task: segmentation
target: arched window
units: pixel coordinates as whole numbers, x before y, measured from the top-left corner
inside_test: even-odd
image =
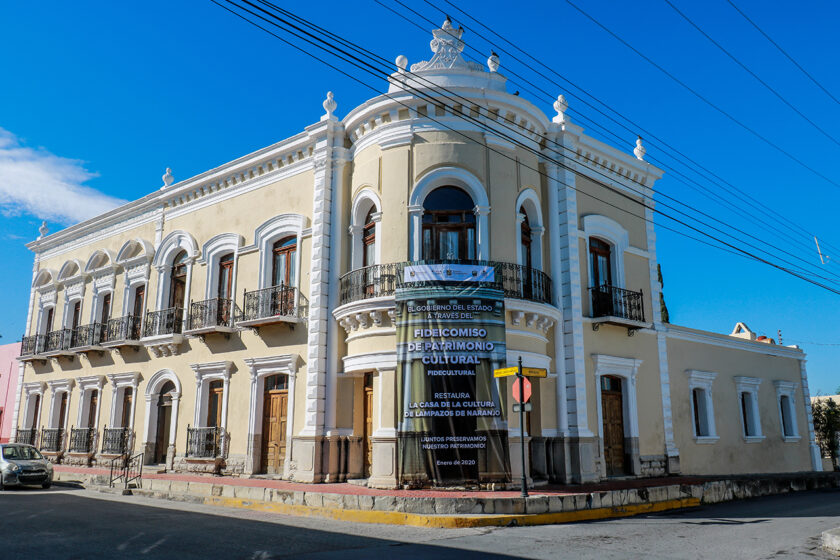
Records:
[[[294,286],[295,282],[295,269],[297,246],[295,237],[291,236],[282,239],[274,243],[273,248],[272,281],[273,286],[283,285],[288,286]]]
[[[425,199],[423,205],[422,255],[424,260],[471,260],[476,258],[476,227],[475,204],[469,194],[458,187],[444,186],[433,190]]]
[[[376,264],[376,239],[374,215],[376,212],[376,208],[372,206],[365,218],[365,222],[363,228],[363,261],[362,266],[365,267]]]
[[[187,264],[188,256],[186,251],[182,250],[174,259],[171,271],[170,284],[170,307],[177,308],[183,308],[184,304],[186,288],[187,268]]]
[[[592,278],[590,283],[594,287],[598,287],[612,284],[611,255],[611,247],[608,243],[596,238],[590,238],[589,250],[590,256]]]
[[[530,222],[524,206],[518,210],[523,217],[520,228],[520,239],[522,255],[522,264],[531,269],[533,265],[532,248],[532,232]]]

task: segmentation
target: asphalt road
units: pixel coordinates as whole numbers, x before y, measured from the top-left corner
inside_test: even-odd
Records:
[[[54,487],[50,490],[16,489],[0,493],[0,559],[66,559],[133,558],[172,559],[211,558],[264,560],[287,557],[319,558],[482,559],[507,558],[616,559],[711,558],[715,560],[781,558],[831,558],[819,550],[819,534],[826,529],[840,527],[840,491],[808,492],[728,503],[676,512],[609,521],[537,527],[447,530],[346,523],[132,497],[112,496],[90,491]]]

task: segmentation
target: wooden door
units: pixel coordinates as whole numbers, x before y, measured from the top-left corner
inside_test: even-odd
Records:
[[[81,311],[81,301],[77,301],[74,306],[73,311],[72,321],[71,328],[74,331],[80,325]]]
[[[63,430],[66,426],[65,425],[66,414],[68,401],[68,392],[62,392],[60,404],[58,423],[58,428]]]
[[[96,413],[98,405],[98,390],[93,389],[91,393],[89,404],[89,410],[87,422],[87,428],[95,427],[96,423]]]
[[[264,392],[262,446],[262,454],[263,470],[270,474],[282,474],[286,451],[286,444],[288,389],[274,389]]]
[[[623,407],[621,387],[621,379],[612,377],[602,377],[601,397],[602,405],[604,459],[608,476],[618,476],[626,474],[625,463],[623,412]]]
[[[36,394],[34,399],[33,410],[32,422],[30,426],[31,429],[37,429],[40,418],[40,408],[41,400],[40,395]]]
[[[372,443],[371,438],[373,431],[373,378],[372,374],[366,374],[364,380],[364,435],[364,476],[370,476],[370,469],[372,462]]]
[[[133,397],[133,389],[129,387],[124,389],[121,422],[121,427],[125,428],[130,426],[131,422],[131,412]]]
[[[43,331],[44,333],[48,333],[52,331],[53,320],[54,316],[54,308],[52,307],[48,309],[45,324]]]
[[[102,308],[100,318],[100,323],[107,324],[110,317],[111,311],[111,294],[109,293],[104,295],[102,302]]]
[[[167,394],[160,398],[158,405],[157,432],[154,459],[154,463],[165,463],[169,446],[169,442],[171,419],[171,401]]]
[[[136,317],[141,317],[143,316],[145,300],[145,285],[140,285],[135,289],[133,315]]]
[[[209,386],[208,405],[207,427],[219,427],[222,425],[223,381],[212,381]]]

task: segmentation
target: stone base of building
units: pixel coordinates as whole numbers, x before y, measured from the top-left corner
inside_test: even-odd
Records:
[[[96,461],[94,453],[67,453],[62,459],[62,464],[74,466],[91,466]]]
[[[595,482],[601,479],[599,464],[599,441],[597,437],[567,437],[568,448],[569,470],[567,474],[568,483],[584,483]]]
[[[325,466],[329,458],[328,442],[326,436],[297,436],[292,439],[291,452],[291,458],[289,466],[288,479],[298,482],[316,483],[325,482]]]
[[[379,436],[371,438],[372,450],[371,472],[368,481],[368,486],[372,488],[393,489],[398,487],[397,472],[397,460],[398,454],[396,437],[385,437]]]
[[[323,482],[344,482],[349,479],[355,479],[362,478],[363,474],[364,462],[362,440],[361,436],[347,436],[331,435],[326,437],[326,446],[327,458],[325,462],[327,469]]]
[[[64,452],[51,452],[41,451],[41,453],[50,463],[55,464],[60,464],[64,456]]]

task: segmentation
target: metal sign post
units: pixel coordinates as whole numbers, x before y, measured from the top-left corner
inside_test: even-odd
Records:
[[[516,375],[519,382],[519,399],[520,405],[519,409],[520,431],[521,463],[521,497],[526,498],[528,497],[525,456],[524,418],[524,377],[522,373],[522,357],[520,356],[518,360],[518,366]]]

